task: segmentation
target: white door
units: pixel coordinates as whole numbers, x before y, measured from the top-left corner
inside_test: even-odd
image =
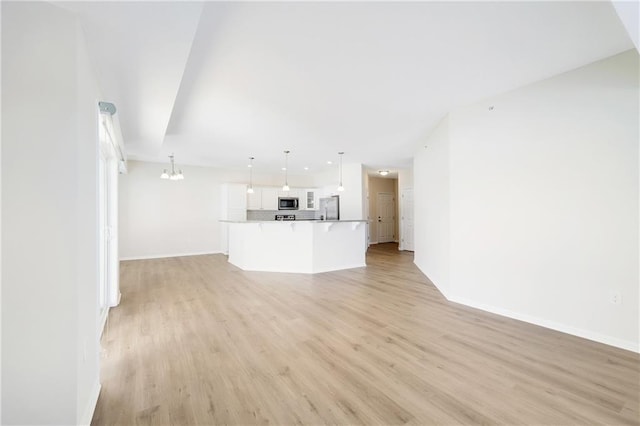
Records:
[[[401,207],[402,211],[401,224],[401,234],[400,249],[403,250],[414,251],[414,219],[413,215],[414,209],[413,189],[404,189],[402,193]]]
[[[377,220],[378,236],[378,243],[393,242],[395,238],[394,232],[395,226],[395,201],[393,193],[377,193],[377,206],[378,216]]]

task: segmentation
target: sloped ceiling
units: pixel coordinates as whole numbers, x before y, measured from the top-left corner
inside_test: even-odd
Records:
[[[450,109],[561,73],[634,47],[610,2],[373,2],[339,3],[227,2],[203,3],[169,2],[62,3],[79,15],[107,99],[116,102],[129,158],[163,162],[172,151],[180,163],[236,168],[246,167],[248,156],[255,156],[256,169],[277,171],[283,165],[283,150],[290,149],[290,171],[300,173],[305,166],[311,172],[325,169],[327,160],[337,160],[337,151],[345,151],[344,162],[361,162],[373,168],[395,168],[409,165],[416,145]]]

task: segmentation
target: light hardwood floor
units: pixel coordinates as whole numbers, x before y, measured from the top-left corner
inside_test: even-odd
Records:
[[[577,424],[639,424],[640,360],[636,354],[448,302],[413,264],[412,253],[398,252],[395,244],[383,244],[370,248],[367,258],[368,267],[314,275],[245,272],[227,263],[225,255],[213,255],[123,262],[121,266],[122,305],[112,310],[103,337],[102,390],[92,424],[218,425],[369,424]]]

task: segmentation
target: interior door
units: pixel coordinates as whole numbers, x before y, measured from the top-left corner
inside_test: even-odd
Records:
[[[395,239],[394,231],[395,227],[395,203],[394,194],[390,193],[377,193],[378,229],[378,243],[393,242]]]
[[[406,189],[402,191],[402,199],[401,203],[402,211],[401,224],[402,228],[401,239],[401,245],[400,249],[403,250],[414,251],[414,206],[413,189]]]

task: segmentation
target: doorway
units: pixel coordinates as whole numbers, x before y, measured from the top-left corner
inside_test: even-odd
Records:
[[[369,221],[368,234],[368,240],[369,244],[373,244],[393,242],[398,242],[399,233],[398,222],[398,180],[394,177],[386,177],[368,176],[368,182],[367,195],[368,199],[367,206],[367,217]]]
[[[109,308],[117,305],[119,301],[119,261],[118,257],[117,222],[118,209],[117,204],[118,190],[118,160],[109,119],[105,114],[100,114],[99,119],[100,123],[99,127],[98,184],[98,227],[99,255],[98,264],[99,275],[98,284],[99,330],[101,334],[107,319]]]
[[[395,197],[394,193],[380,192],[377,195],[377,242],[380,243],[395,242]]]

